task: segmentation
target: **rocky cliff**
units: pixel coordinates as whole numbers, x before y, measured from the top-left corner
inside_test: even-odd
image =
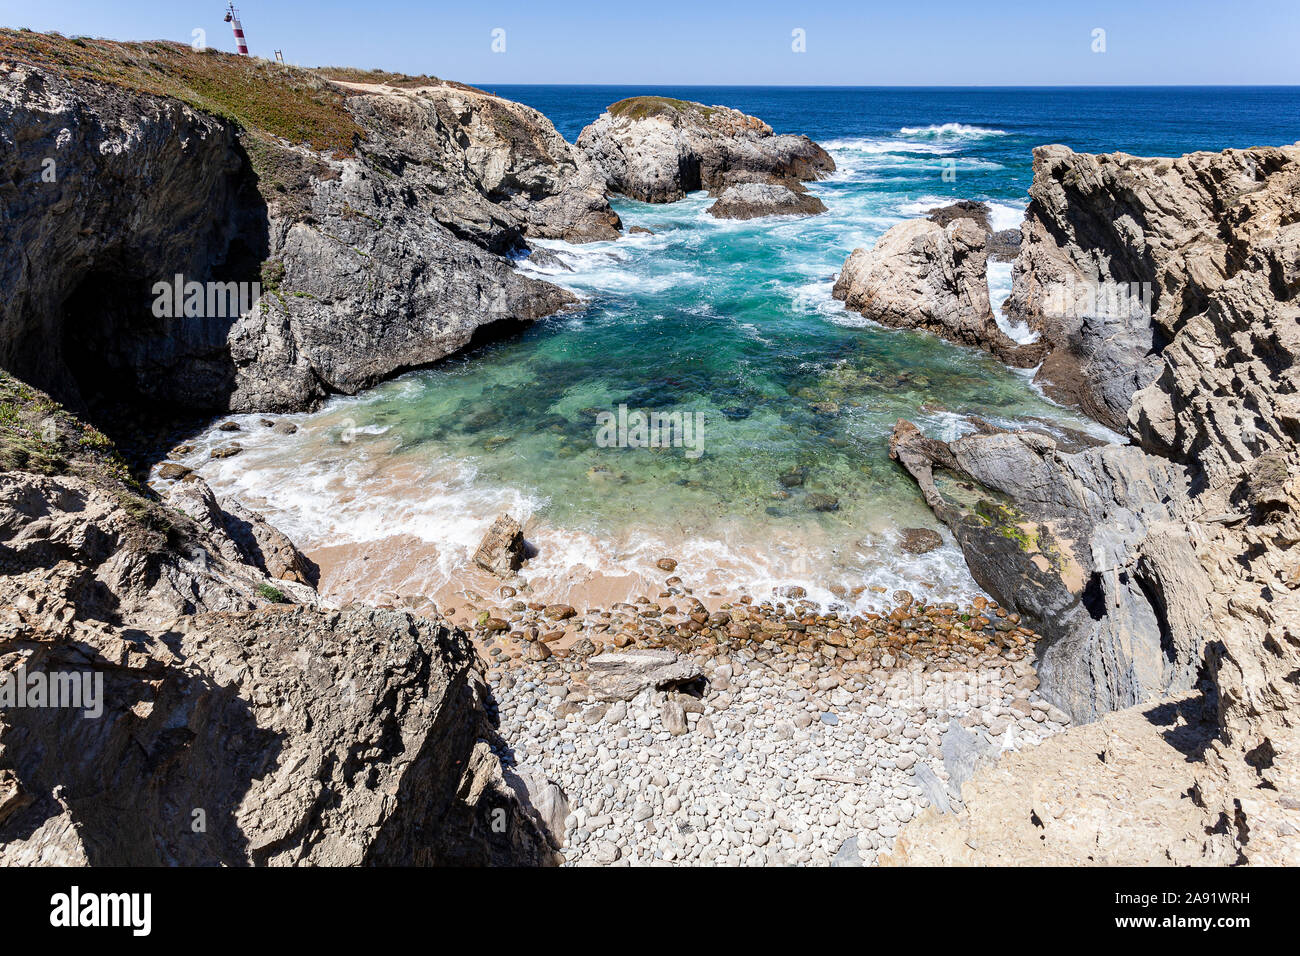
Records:
[[[508,256],[527,252],[527,238],[613,239],[620,224],[603,197],[603,180],[539,113],[478,91],[438,81],[403,87],[333,81],[323,74],[168,44],[121,44],[2,31],[0,40],[0,194],[6,213],[0,220],[0,365],[76,406],[103,398],[138,400],[203,411],[304,408],[333,392],[353,393],[401,370],[433,362],[467,345],[481,328],[540,318],[574,302],[569,292],[518,274]]]
[[[158,865],[551,864],[557,841],[533,805],[527,782],[545,796],[546,778],[510,765],[509,750],[496,735],[478,659],[467,636],[443,623],[380,608],[321,609],[313,585],[318,570],[279,530],[188,474],[171,484],[165,503],[133,479],[110,439],[28,382],[44,385],[78,412],[102,402],[166,403],[167,411],[304,408],[331,392],[350,392],[463,347],[482,326],[540,317],[573,301],[563,290],[518,275],[511,262],[535,235],[581,241],[618,235],[599,177],[534,110],[433,78],[370,84],[167,44],[122,44],[0,31],[0,282],[0,366],[0,423],[0,680],[7,697],[0,713],[0,860],[6,864]],[[11,698],[17,687],[55,687],[79,686],[83,705]]]
[[[836,164],[827,152],[804,135],[776,135],[767,123],[734,109],[654,96],[640,96],[615,103],[580,134],[576,145],[604,175],[609,189],[644,202],[661,203],[681,200],[688,192],[734,184],[738,176],[747,181],[815,180],[834,171]]]
[[[926,330],[958,343],[987,349],[1005,363],[1021,367],[1033,367],[1043,360],[1043,344],[1018,344],[999,328],[991,309],[987,277],[987,230],[970,217],[956,217],[942,225],[928,219],[906,221],[890,228],[872,249],[855,249],[841,270],[833,289],[834,297],[870,319],[892,327]]]
[[[524,790],[509,783],[476,654],[465,633],[403,612],[362,607],[322,611],[310,586],[295,579],[308,563],[279,533],[249,512],[224,512],[196,478],[183,483],[195,518],[160,503],[130,478],[108,439],[23,383],[0,375],[0,691],[7,695],[0,711],[0,863],[7,865],[543,864],[552,862],[552,844]],[[14,698],[16,688],[71,686],[79,687],[77,702]]]
[[[1101,421],[1127,430],[1131,447],[1079,448],[1052,436],[985,430],[947,444],[927,439],[906,422],[896,428],[892,453],[916,477],[937,515],[955,531],[973,571],[995,597],[1029,617],[1048,638],[1039,643],[1041,691],[1078,719],[1097,719],[1121,751],[1149,755],[1126,763],[1130,790],[1151,759],[1182,761],[1171,776],[1185,792],[1176,829],[1194,817],[1202,828],[1181,851],[1157,841],[1098,856],[1104,832],[1131,833],[1163,814],[1118,804],[1098,788],[1071,793],[1069,780],[1085,780],[1099,758],[1086,730],[1072,731],[1022,762],[1020,795],[1009,802],[994,776],[978,781],[964,817],[920,823],[900,844],[899,861],[989,862],[992,850],[975,835],[975,814],[996,812],[1013,832],[1018,820],[1037,819],[1042,858],[1066,861],[1168,860],[1295,862],[1300,808],[1291,797],[1300,776],[1300,695],[1295,678],[1300,668],[1300,505],[1296,363],[1300,345],[1300,147],[1233,150],[1168,159],[1082,155],[1053,146],[1035,152],[1035,179],[1015,273],[1014,309],[1041,328],[1053,350],[1042,369]],[[1096,289],[1109,283],[1151,293],[1150,306],[1117,313],[1097,304]],[[1194,696],[1172,709],[1151,702],[1190,690]]]
[[[1288,281],[1294,281],[1295,258],[1278,231],[1294,221],[1296,148],[1229,150],[1218,153],[1195,153],[1174,159],[1078,154],[1061,145],[1035,149],[1033,182],[1007,308],[1010,315],[1042,330],[1053,351],[1038,376],[1052,394],[1081,406],[1097,420],[1124,432],[1135,393],[1151,384],[1163,371],[1162,353],[1189,321],[1204,314],[1225,284],[1250,285],[1236,277],[1263,273],[1273,285],[1256,307],[1284,298]],[[1227,291],[1233,301],[1247,290]]]

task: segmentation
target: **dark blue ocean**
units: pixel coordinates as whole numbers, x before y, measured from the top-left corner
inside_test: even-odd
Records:
[[[904,88],[822,88],[485,85],[485,89],[536,108],[548,116],[564,136],[571,141],[610,104],[628,96],[651,94],[730,106],[765,119],[778,132],[800,132],[818,140],[855,136],[884,138],[903,128],[939,127],[954,123],[1005,130],[1009,136],[989,145],[990,156],[1018,171],[1028,186],[1028,150],[1038,144],[1061,143],[1079,151],[1103,152],[1120,150],[1139,155],[1173,155],[1194,151],[1300,142],[1300,87]]]

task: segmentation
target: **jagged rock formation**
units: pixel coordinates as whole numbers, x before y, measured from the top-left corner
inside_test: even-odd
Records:
[[[984,230],[987,235],[988,256],[992,259],[1007,262],[1014,261],[1018,254],[1021,238],[1019,229],[992,230],[990,221],[991,211],[989,205],[983,202],[970,200],[960,200],[949,205],[932,209],[927,212],[926,217],[941,226],[946,226],[957,219],[966,218],[971,220]]]
[[[833,296],[868,318],[894,328],[923,329],[958,343],[984,348],[1008,364],[1030,368],[1042,361],[1043,346],[1038,343],[1023,345],[1015,342],[998,327],[990,306],[987,278],[986,232],[973,218],[963,216],[950,218],[946,226],[927,219],[905,221],[889,229],[871,250],[856,248],[846,262],[834,286]]]
[[[1151,384],[1162,369],[1161,353],[1190,319],[1204,313],[1218,290],[1241,273],[1259,271],[1276,276],[1281,291],[1295,267],[1270,240],[1294,212],[1297,147],[1193,153],[1176,159],[1077,154],[1062,146],[1047,146],[1034,150],[1035,173],[1007,313],[1041,330],[1053,349],[1039,378],[1060,399],[1080,404],[1091,416],[1117,430],[1125,430],[1134,393]]]
[[[834,161],[826,151],[805,136],[786,134],[776,136],[766,122],[733,109],[653,96],[640,96],[615,103],[581,133],[576,143],[594,165],[604,173],[609,189],[644,202],[662,203],[680,200],[689,192],[721,185],[726,174],[745,173],[752,181],[813,180],[835,171]]]
[[[716,202],[707,209],[708,213],[717,218],[744,220],[768,216],[811,215],[826,211],[825,204],[815,197],[777,183],[755,183],[733,184],[721,192]]]
[[[1045,638],[1038,662],[1041,693],[1078,722],[1193,686],[1202,659],[1208,580],[1186,535],[1186,523],[1193,515],[1186,469],[1133,448],[1108,445],[1084,448],[1077,437],[987,429],[949,443],[927,439],[909,422],[899,421],[891,441],[891,453],[914,476],[933,512],[951,528],[978,583],[998,600],[1027,617]],[[1167,617],[1166,606],[1178,609]]]
[[[6,412],[0,440],[0,682],[75,674],[96,698],[96,707],[6,706],[0,712],[0,863],[7,865],[232,865],[543,864],[553,862],[554,837],[541,831],[542,815],[506,779],[476,654],[465,633],[403,612],[355,606],[336,612],[316,608],[314,589],[293,581],[269,579],[263,568],[246,562],[229,529],[246,519],[223,513],[194,479],[179,484],[197,505],[197,521],[165,508],[131,482],[104,437],[32,390],[5,375],[0,390]],[[252,541],[287,540],[265,525]]]
[[[510,253],[526,238],[551,238],[577,242],[618,239],[622,224],[604,196],[604,176],[536,110],[460,84],[399,88],[340,82],[354,94],[346,105],[367,134],[358,153],[376,168],[398,172],[442,225],[486,248]]]
[[[543,317],[575,301],[564,289],[520,275],[502,253],[521,248],[527,237],[615,238],[620,224],[603,197],[601,179],[539,113],[482,93],[451,85],[411,90],[343,90],[305,71],[286,69],[231,82],[229,96],[262,97],[248,115],[275,117],[275,96],[321,87],[305,105],[324,114],[318,122],[340,127],[329,149],[311,148],[207,113],[149,89],[146,76],[114,84],[41,62],[35,42],[7,32],[0,36],[0,191],[7,213],[0,223],[0,365],[76,405],[103,397],[147,400],[197,410],[284,410],[306,408],[332,392],[353,393],[401,370],[435,361],[467,345],[481,327]],[[99,56],[152,60],[163,77],[203,69],[204,82],[219,83],[240,59],[168,44],[124,45],[95,40]],[[172,283],[177,275],[202,286],[196,309],[158,292],[155,283]]]
[[[227,559],[253,566],[277,581],[291,581],[315,587],[319,578],[319,568],[294,545],[291,540],[262,517],[228,496],[218,500],[206,482],[192,474],[187,474],[170,487],[166,503],[192,519],[207,533]]]
[[[1026,774],[1084,779],[1097,771],[1095,733],[1115,734],[1150,756],[1160,753],[1157,734],[1174,744],[1193,736],[1175,779],[1186,784],[1173,829],[1187,832],[1189,814],[1205,822],[1188,843],[1148,845],[1149,859],[1221,862],[1228,853],[1248,862],[1296,863],[1300,807],[1290,796],[1300,783],[1300,633],[1300,469],[1297,362],[1300,349],[1300,148],[1259,148],[1165,159],[1080,155],[1052,146],[1035,152],[1035,181],[1012,298],[1055,347],[1042,372],[1073,369],[1079,402],[1101,421],[1125,427],[1135,447],[1073,450],[1031,435],[978,434],[947,444],[922,438],[905,422],[897,427],[892,450],[921,484],[937,513],[956,532],[973,570],[999,600],[1039,619],[1041,629],[1057,638],[1039,643],[1041,692],[1082,716],[1178,690],[1201,676],[1192,727],[1206,716],[1209,731],[1176,732],[1143,707],[1102,718],[1099,731],[1073,730],[1019,764],[1022,793]],[[1058,839],[1052,855],[1030,854],[1028,858],[1094,860],[1101,831],[1132,832],[1122,795],[1084,796],[1089,822],[1056,826],[1081,814],[1063,783],[1055,804],[1020,795],[997,810],[1011,830],[1032,812]],[[1067,303],[1065,318],[1043,310],[1051,289],[1074,290],[1081,280],[1146,284],[1153,290],[1150,320],[1099,318]],[[910,833],[907,860],[989,860],[955,847],[952,827],[972,827],[970,816],[957,824],[922,822]],[[978,777],[969,814],[999,805],[999,779]],[[1144,847],[1130,843],[1109,859],[1136,862]],[[1084,700],[1088,679],[1099,696]]]

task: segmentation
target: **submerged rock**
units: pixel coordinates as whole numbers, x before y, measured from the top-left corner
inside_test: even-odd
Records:
[[[931,529],[919,528],[908,528],[902,530],[902,540],[900,547],[905,551],[912,554],[923,554],[942,546],[942,537],[936,532]]]

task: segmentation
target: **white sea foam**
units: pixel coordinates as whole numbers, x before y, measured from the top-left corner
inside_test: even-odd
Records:
[[[920,127],[904,127],[899,130],[902,135],[936,139],[959,140],[975,140],[1008,135],[1004,130],[981,127],[954,122]]]
[[[984,200],[990,209],[990,227],[994,231],[1019,228],[1024,218],[1025,206],[1003,201]]]
[[[991,308],[1000,328],[1016,341],[1029,341],[1016,336],[1009,323],[1002,314],[1002,306],[1012,291],[1012,264],[989,259],[986,269]]]
[[[922,153],[935,155],[950,152],[954,147],[944,143],[920,142],[894,138],[884,139],[876,137],[847,137],[824,140],[821,145],[835,157],[837,153],[869,155],[881,155],[895,153]]]
[[[934,209],[952,204],[956,200],[952,197],[947,197],[932,195],[927,195],[902,203],[898,208],[900,215],[909,218],[924,216]]]

